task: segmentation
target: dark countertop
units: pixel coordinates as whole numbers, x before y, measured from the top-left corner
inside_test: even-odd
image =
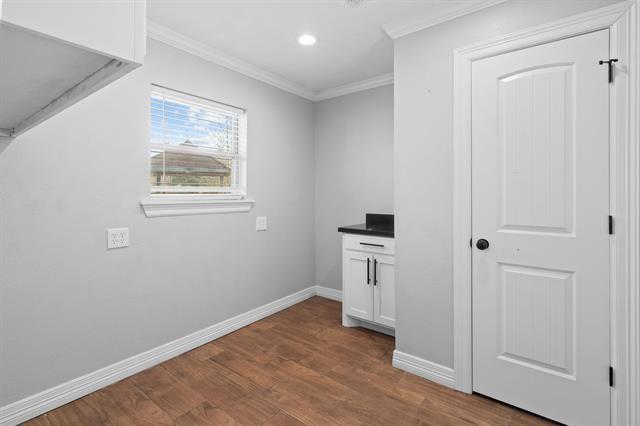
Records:
[[[344,226],[338,228],[338,232],[355,234],[377,236],[394,238],[394,231],[393,227],[385,226],[378,226],[374,225],[366,227],[366,224],[356,224],[358,225]]]

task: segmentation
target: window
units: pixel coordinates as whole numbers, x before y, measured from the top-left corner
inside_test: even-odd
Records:
[[[217,195],[221,198],[241,198],[246,192],[246,112],[242,109],[154,85],[151,94],[151,129],[150,133],[151,145],[150,159],[151,163],[150,181],[152,194],[200,194]]]

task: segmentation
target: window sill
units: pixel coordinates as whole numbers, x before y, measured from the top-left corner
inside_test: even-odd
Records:
[[[152,195],[140,201],[146,217],[154,217],[209,214],[247,212],[251,210],[255,201],[251,199],[224,196],[220,197],[213,196],[195,195],[184,196],[180,195],[176,196],[172,195]]]

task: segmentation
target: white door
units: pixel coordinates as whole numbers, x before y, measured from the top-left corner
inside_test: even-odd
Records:
[[[395,328],[395,275],[394,271],[395,260],[394,256],[375,255],[373,268],[375,268],[374,277],[374,322]]]
[[[345,300],[346,314],[356,318],[373,321],[373,298],[371,289],[373,278],[372,274],[373,262],[372,257],[364,253],[349,250],[345,250],[343,260],[343,269]]]
[[[473,346],[473,387],[475,391],[564,423],[601,425],[609,423],[609,243],[608,226],[609,204],[609,88],[606,65],[598,66],[598,59],[609,59],[609,31],[603,30],[477,61],[472,70]],[[490,246],[483,251],[476,246],[479,239],[486,239]]]

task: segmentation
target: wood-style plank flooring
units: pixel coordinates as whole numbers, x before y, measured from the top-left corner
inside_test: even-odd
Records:
[[[219,339],[38,417],[26,424],[33,425],[210,425],[231,424],[254,425],[292,425],[365,424],[370,425],[441,424],[523,425],[546,424],[545,420],[487,398],[463,394],[391,367],[394,338],[367,330],[341,327],[341,308],[340,303],[315,297]]]

